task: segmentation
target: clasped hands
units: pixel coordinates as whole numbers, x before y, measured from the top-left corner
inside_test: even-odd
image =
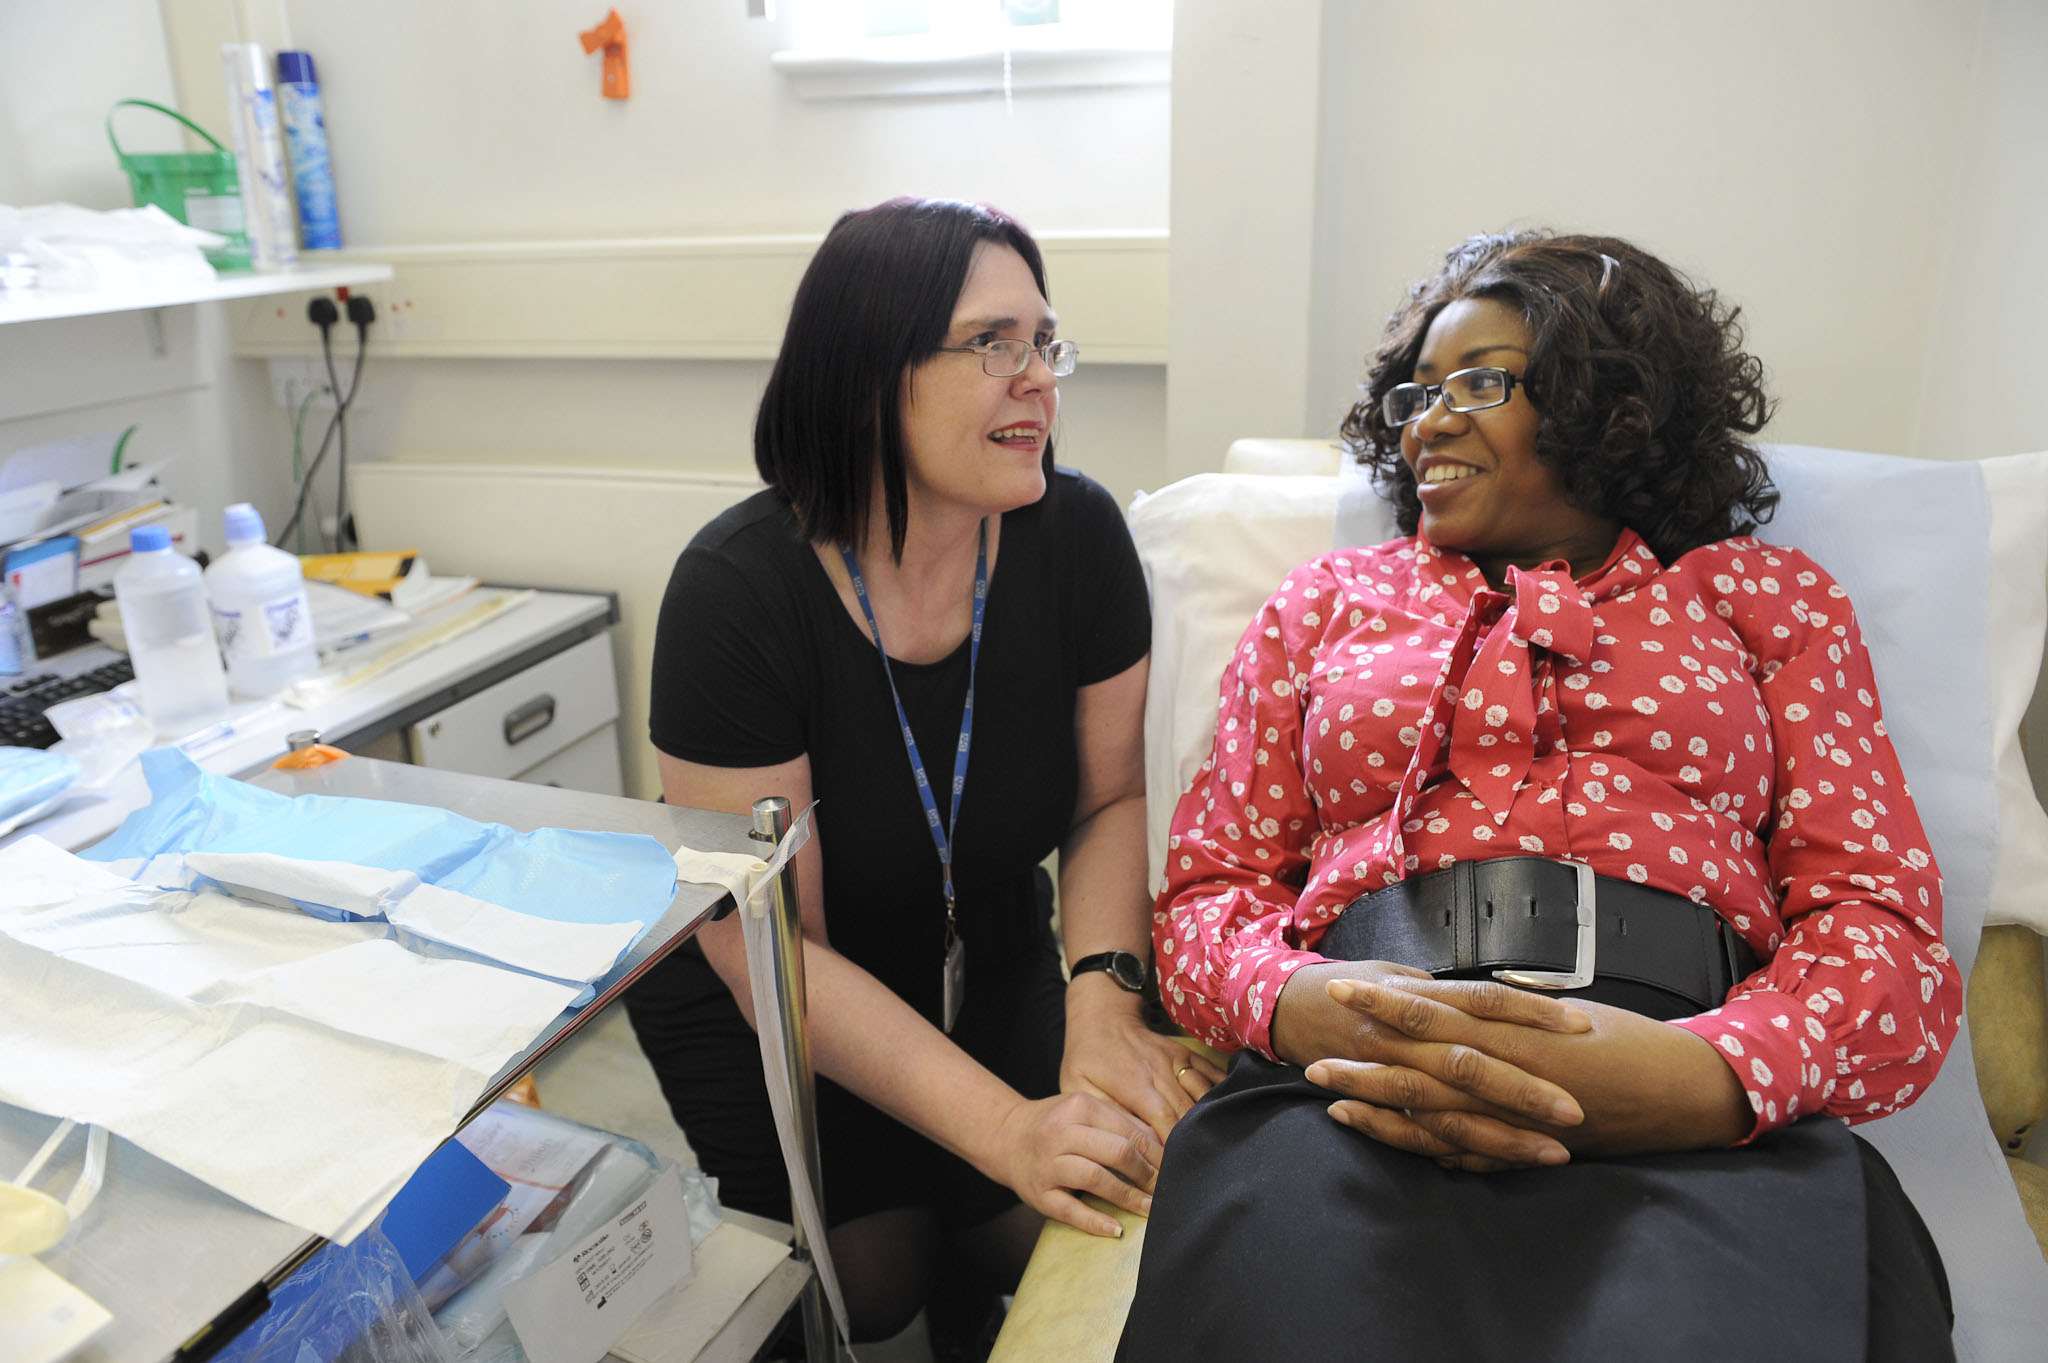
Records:
[[[1337,1094],[1330,1116],[1371,1138],[1472,1173],[1562,1164],[1577,1155],[1623,1155],[1726,1146],[1746,1137],[1755,1121],[1740,1082],[1712,1045],[1689,1031],[1610,1006],[1561,998],[1490,981],[1439,980],[1396,962],[1322,962],[1291,975],[1273,1015],[1272,1044],[1282,1059],[1305,1066],[1309,1080]]]

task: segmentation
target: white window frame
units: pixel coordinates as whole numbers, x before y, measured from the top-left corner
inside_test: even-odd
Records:
[[[945,13],[948,0],[934,0],[941,12],[933,32],[866,39],[851,29],[852,0],[783,0],[792,17],[797,45],[771,54],[771,65],[788,79],[797,96],[807,99],[859,99],[1166,84],[1171,72],[1171,5],[1155,0],[1067,0],[1083,13],[1056,24],[1009,26],[998,22],[962,23],[959,12],[994,0],[953,0],[956,9]]]

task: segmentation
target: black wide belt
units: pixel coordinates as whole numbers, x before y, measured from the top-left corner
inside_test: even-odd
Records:
[[[1663,991],[1704,1010],[1720,1006],[1733,986],[1756,969],[1756,960],[1745,942],[1714,911],[1683,896],[1592,873],[1585,865],[1529,855],[1457,864],[1415,876],[1353,901],[1316,944],[1317,952],[1332,959],[1393,961],[1441,976],[1493,976],[1524,987],[1577,992],[1610,978]]]

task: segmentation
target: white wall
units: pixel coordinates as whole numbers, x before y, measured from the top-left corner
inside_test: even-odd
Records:
[[[1926,336],[1925,380],[1919,394],[1914,449],[1925,457],[1958,457],[2048,449],[2048,408],[2040,365],[2040,323],[2048,314],[2048,276],[2040,245],[2048,228],[2048,175],[2044,175],[2043,139],[2048,139],[2048,7],[2037,0],[1985,0],[1964,135],[1955,150],[1961,174],[1948,208],[1949,224],[1935,308]],[[2048,790],[2048,667],[2023,731],[2037,789]]]
[[[999,94],[881,100],[800,101],[768,66],[769,54],[790,42],[791,19],[748,20],[743,0],[628,6],[632,98],[622,102],[599,97],[599,57],[584,55],[576,35],[604,14],[586,0],[351,0],[345,4],[297,0],[286,5],[292,42],[314,54],[323,86],[343,230],[351,245],[822,231],[839,212],[903,192],[992,200],[1039,230],[1165,226],[1167,88],[1018,92],[1010,112]],[[227,0],[162,0],[183,97],[201,121],[221,116],[217,55]],[[272,40],[277,0],[248,0],[252,35]]]
[[[1752,348],[1764,359],[1781,402],[1774,439],[1913,454],[1922,369],[1966,146],[1985,4],[1898,0],[1737,0],[1648,6],[1621,0],[1569,0],[1537,10],[1505,0],[1471,0],[1457,8],[1457,40],[1448,40],[1442,8],[1403,2],[1322,4],[1320,107],[1304,120],[1298,80],[1274,84],[1267,104],[1285,120],[1259,129],[1278,155],[1319,157],[1309,413],[1299,434],[1331,430],[1351,400],[1363,363],[1406,282],[1431,272],[1445,249],[1473,232],[1527,224],[1607,232],[1635,239],[1743,306]],[[1174,183],[1176,249],[1198,204],[1233,201],[1239,165],[1179,144],[1176,171],[1214,169]],[[1175,38],[1184,47],[1236,21],[1236,8],[1220,0],[1183,0]],[[1201,119],[1202,88],[1177,86],[1176,133]],[[2036,48],[2007,60],[2038,73],[2048,53]],[[1205,382],[1178,364],[1174,387]]]
[[[1293,435],[1313,432],[1314,318],[1323,281],[1317,278],[1319,81],[1324,23],[1320,2],[1248,7],[1219,0],[1181,0],[1176,19],[1167,463],[1172,479],[1219,466],[1230,439],[1243,435]]]
[[[129,206],[128,184],[109,147],[104,125],[112,103],[126,97],[173,104],[173,88],[156,0],[0,0],[0,204],[16,205],[63,201],[101,210]],[[115,126],[130,151],[174,150],[180,146],[174,124],[148,111],[124,110]],[[153,124],[172,128],[169,137],[156,132]]]
[[[315,54],[323,85],[344,235],[352,248],[372,255],[379,244],[821,232],[841,211],[905,192],[995,201],[1037,230],[1159,228],[1166,222],[1168,91],[1162,86],[939,97],[815,102],[798,99],[767,58],[789,40],[790,21],[747,20],[742,3],[653,7],[628,15],[633,97],[623,103],[600,98],[597,58],[584,56],[575,35],[596,17],[566,0],[420,6],[397,0],[357,0],[349,5],[286,4],[291,41]],[[767,370],[749,362],[413,361],[371,365],[364,384],[359,458],[557,462],[573,457],[618,466],[748,471],[752,412]],[[1066,383],[1061,457],[1093,472],[1121,496],[1163,482],[1164,371],[1093,367]],[[222,0],[162,0],[181,99],[203,121],[222,118],[215,52],[229,25]],[[282,39],[277,3],[248,4],[251,36]],[[286,428],[281,412],[264,421],[272,443]]]
[[[1942,206],[1946,220],[1945,250],[1937,263],[1938,296],[1925,335],[1925,378],[1915,419],[1915,449],[1931,458],[2048,449],[2048,402],[2033,400],[2043,392],[2041,322],[2048,314],[2048,268],[2041,248],[2048,226],[2048,6],[2037,0],[1984,0],[1961,135],[1947,151],[1959,168],[1954,191]]]
[[[1333,6],[1325,58],[1358,78],[1337,83],[1325,154],[1326,207],[1339,245],[1324,274],[1334,314],[1320,378],[1335,413],[1404,281],[1429,272],[1446,248],[1468,232],[1524,223],[1609,232],[1636,240],[1744,307],[1751,349],[1763,358],[1780,401],[1773,439],[1912,454],[1916,401],[1972,85],[1982,5],[1901,0],[1742,0],[1648,6],[1617,0],[1579,0],[1532,22],[1526,8],[1487,1],[1461,8],[1460,25],[1495,26],[1513,41],[1461,45],[1455,69],[1393,55],[1427,53],[1441,42],[1441,15],[1414,5]],[[1460,168],[1446,161],[1492,145],[1500,158],[1490,169]]]

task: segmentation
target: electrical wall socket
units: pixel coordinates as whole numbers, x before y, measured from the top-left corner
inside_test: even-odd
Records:
[[[309,411],[333,411],[335,399],[329,387],[326,365],[318,357],[274,357],[267,361],[274,400],[289,413],[295,413],[310,393],[314,395]],[[344,385],[348,377],[344,370],[341,375]]]

